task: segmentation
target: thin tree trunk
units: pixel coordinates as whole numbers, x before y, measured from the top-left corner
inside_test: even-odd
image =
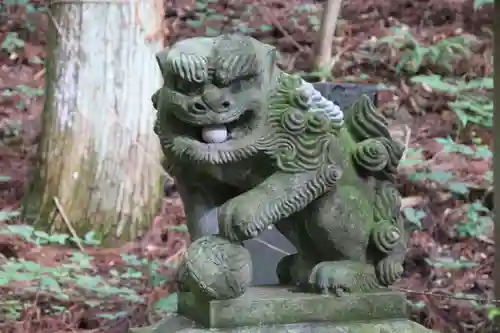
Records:
[[[28,218],[35,218],[37,227],[54,231],[70,233],[69,223],[80,237],[92,229],[107,244],[121,243],[135,238],[150,226],[152,218],[158,211],[161,198],[164,172],[161,167],[161,151],[153,127],[156,116],[150,97],[161,84],[161,76],[154,56],[162,47],[162,41],[148,38],[160,29],[163,12],[160,0],[123,1],[55,2],[50,9],[50,25],[46,79],[46,100],[43,115],[43,129],[38,162],[31,185],[24,202],[25,214]]]
[[[332,57],[332,49],[333,39],[335,35],[336,26],[341,7],[342,0],[327,0],[324,6],[319,34],[315,46],[316,56],[314,62],[314,70],[322,72],[327,70],[331,71],[330,64]],[[330,75],[329,71],[325,76]]]
[[[494,231],[494,244],[495,248],[494,261],[494,269],[493,273],[494,279],[494,297],[496,301],[495,305],[496,310],[500,310],[500,282],[500,137],[498,134],[493,136],[494,140],[493,144],[494,154],[494,180],[492,197],[493,195]],[[494,86],[494,109],[495,129],[497,132],[499,127],[496,119],[500,119],[500,86],[498,83],[500,76],[500,66],[495,62],[494,71],[494,77],[497,83]],[[500,59],[500,34],[495,34],[494,53],[495,59]],[[493,326],[491,332],[500,332],[500,315],[497,314],[494,319]],[[495,28],[500,29],[500,20],[495,19]],[[498,4],[495,4],[496,15],[500,14],[500,10]]]

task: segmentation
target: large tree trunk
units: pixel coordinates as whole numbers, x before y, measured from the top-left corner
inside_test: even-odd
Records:
[[[150,97],[161,84],[161,76],[154,56],[162,47],[162,41],[157,38],[151,39],[160,29],[163,12],[160,0],[134,0],[136,1],[55,2],[50,9],[50,25],[46,79],[46,101],[42,121],[43,127],[39,153],[39,162],[24,202],[26,217],[35,218],[37,227],[53,231],[69,233],[73,228],[80,237],[92,229],[107,244],[121,243],[135,238],[150,226],[153,216],[157,213],[162,195],[163,173],[161,166],[161,151],[153,127],[156,116]]]

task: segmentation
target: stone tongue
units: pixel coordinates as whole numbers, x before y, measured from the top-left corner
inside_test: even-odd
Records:
[[[213,125],[202,128],[202,132],[201,132],[203,140],[208,143],[220,143],[225,142],[228,138],[228,131],[226,126],[221,124],[219,125]]]

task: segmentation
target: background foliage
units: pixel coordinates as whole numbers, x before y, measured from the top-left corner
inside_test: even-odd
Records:
[[[198,35],[214,36],[224,32],[245,33],[277,46],[281,53],[280,66],[289,71],[297,71],[312,80],[323,78],[336,81],[380,84],[380,108],[391,120],[391,130],[408,144],[408,149],[400,171],[400,189],[404,196],[403,212],[413,232],[407,260],[405,278],[395,287],[409,290],[414,319],[429,327],[445,332],[486,332],[497,311],[493,302],[491,274],[493,259],[491,196],[492,176],[491,160],[492,94],[493,85],[492,70],[492,0],[369,0],[345,0],[334,42],[333,65],[329,73],[312,72],[313,47],[319,28],[322,3],[309,0],[280,1],[180,0],[173,3],[166,2],[165,25],[169,34],[164,36],[167,43]],[[0,302],[0,332],[50,332],[61,329],[87,330],[149,325],[175,309],[176,297],[172,277],[187,242],[179,197],[166,198],[163,212],[154,220],[150,233],[141,241],[118,248],[103,249],[92,232],[79,236],[68,234],[49,234],[35,230],[19,219],[20,201],[27,181],[39,134],[39,115],[43,105],[43,81],[45,57],[45,32],[50,17],[43,1],[5,0],[0,4],[0,269],[0,291],[4,296]]]

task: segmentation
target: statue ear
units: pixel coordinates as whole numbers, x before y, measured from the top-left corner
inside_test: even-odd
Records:
[[[262,69],[269,74],[269,79],[272,79],[277,63],[279,57],[279,53],[278,53],[276,48],[270,45],[265,45],[265,55],[263,61],[264,65]]]
[[[276,48],[274,46],[266,44],[264,47],[265,47],[265,62],[272,66],[274,66],[276,63],[279,57],[279,55]]]
[[[157,109],[158,107],[158,102],[160,91],[160,89],[156,91],[151,97],[151,99],[154,109]]]
[[[168,49],[165,48],[165,49],[159,52],[155,55],[156,60],[160,69],[162,76],[165,77],[167,67],[168,57]]]

